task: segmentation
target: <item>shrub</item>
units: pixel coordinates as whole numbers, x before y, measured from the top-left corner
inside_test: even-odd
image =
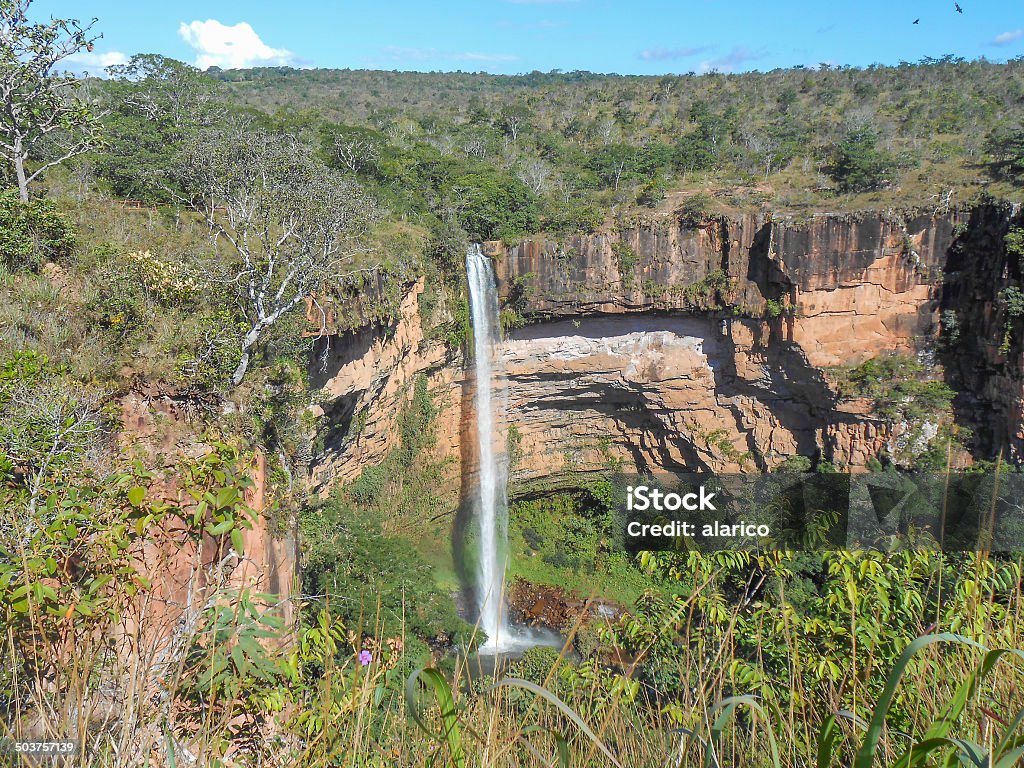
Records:
[[[642,187],[637,197],[637,204],[650,208],[656,208],[658,204],[665,199],[668,186],[667,182],[659,176],[645,183]]]
[[[713,203],[712,197],[709,194],[701,192],[687,199],[681,207],[679,212],[681,221],[688,226],[695,229],[705,223],[711,210]]]
[[[195,301],[200,291],[200,284],[179,261],[165,260],[153,255],[149,250],[130,252],[124,257],[127,263],[136,273],[149,294],[163,306],[178,306],[187,305]]]
[[[456,177],[449,183],[449,192],[459,197],[461,205],[460,218],[461,224],[473,238],[486,240],[493,239],[513,241],[537,230],[539,219],[533,193],[519,179],[494,171],[480,171]]]
[[[1024,256],[1024,228],[1016,227],[1010,230],[1005,237],[1005,244],[1008,253],[1015,255],[1019,257]]]
[[[37,269],[43,261],[65,259],[70,255],[76,244],[75,236],[70,224],[58,211],[54,202],[44,199],[36,199],[24,204],[20,199],[16,190],[0,193],[0,263],[10,270]]]
[[[537,646],[528,649],[518,661],[513,664],[512,671],[513,675],[540,685],[545,683],[552,670],[559,660],[560,654],[557,649],[547,646]]]
[[[598,206],[588,201],[575,199],[570,201],[558,200],[547,204],[543,212],[542,225],[545,230],[553,234],[560,235],[571,234],[579,232],[590,233],[598,229],[604,221],[604,214]]]
[[[869,129],[863,128],[850,132],[835,148],[829,173],[843,192],[861,192],[879,189],[885,184],[895,167],[895,161],[886,153],[877,148],[877,135]]]

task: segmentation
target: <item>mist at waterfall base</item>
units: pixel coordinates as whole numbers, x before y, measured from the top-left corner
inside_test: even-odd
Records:
[[[487,638],[478,650],[479,656],[516,655],[535,645],[561,645],[561,637],[556,633],[509,624],[504,603],[504,578],[507,555],[507,495],[508,465],[503,436],[507,401],[506,386],[496,350],[500,338],[499,307],[495,277],[490,259],[483,254],[478,244],[467,252],[466,262],[474,347],[476,438],[478,450],[478,476],[472,503],[479,530],[479,548],[475,590],[479,627]]]

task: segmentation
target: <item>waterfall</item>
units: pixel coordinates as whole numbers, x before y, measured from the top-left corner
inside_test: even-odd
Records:
[[[504,418],[506,394],[500,363],[495,353],[499,335],[499,311],[496,284],[490,260],[482,253],[479,245],[474,245],[467,254],[466,261],[474,341],[474,354],[476,393],[475,403],[479,467],[475,509],[480,530],[478,571],[476,590],[480,627],[488,636],[484,648],[494,649],[509,639],[503,607],[503,591],[507,529],[507,464],[503,445],[495,428]]]

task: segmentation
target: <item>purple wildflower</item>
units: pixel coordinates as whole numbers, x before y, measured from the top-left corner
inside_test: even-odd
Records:
[[[362,666],[368,666],[372,661],[372,653],[368,650],[364,650],[366,649],[360,651],[358,658],[359,661]]]

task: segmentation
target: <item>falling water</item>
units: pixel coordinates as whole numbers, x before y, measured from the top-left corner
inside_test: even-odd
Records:
[[[504,555],[507,533],[507,467],[503,448],[497,438],[495,422],[504,415],[505,393],[503,378],[496,369],[495,347],[498,340],[498,305],[496,285],[490,261],[481,251],[479,245],[474,245],[467,254],[466,260],[474,340],[477,440],[479,455],[479,475],[476,508],[480,529],[480,538],[477,598],[481,629],[488,636],[484,647],[496,648],[509,639],[503,608]]]

